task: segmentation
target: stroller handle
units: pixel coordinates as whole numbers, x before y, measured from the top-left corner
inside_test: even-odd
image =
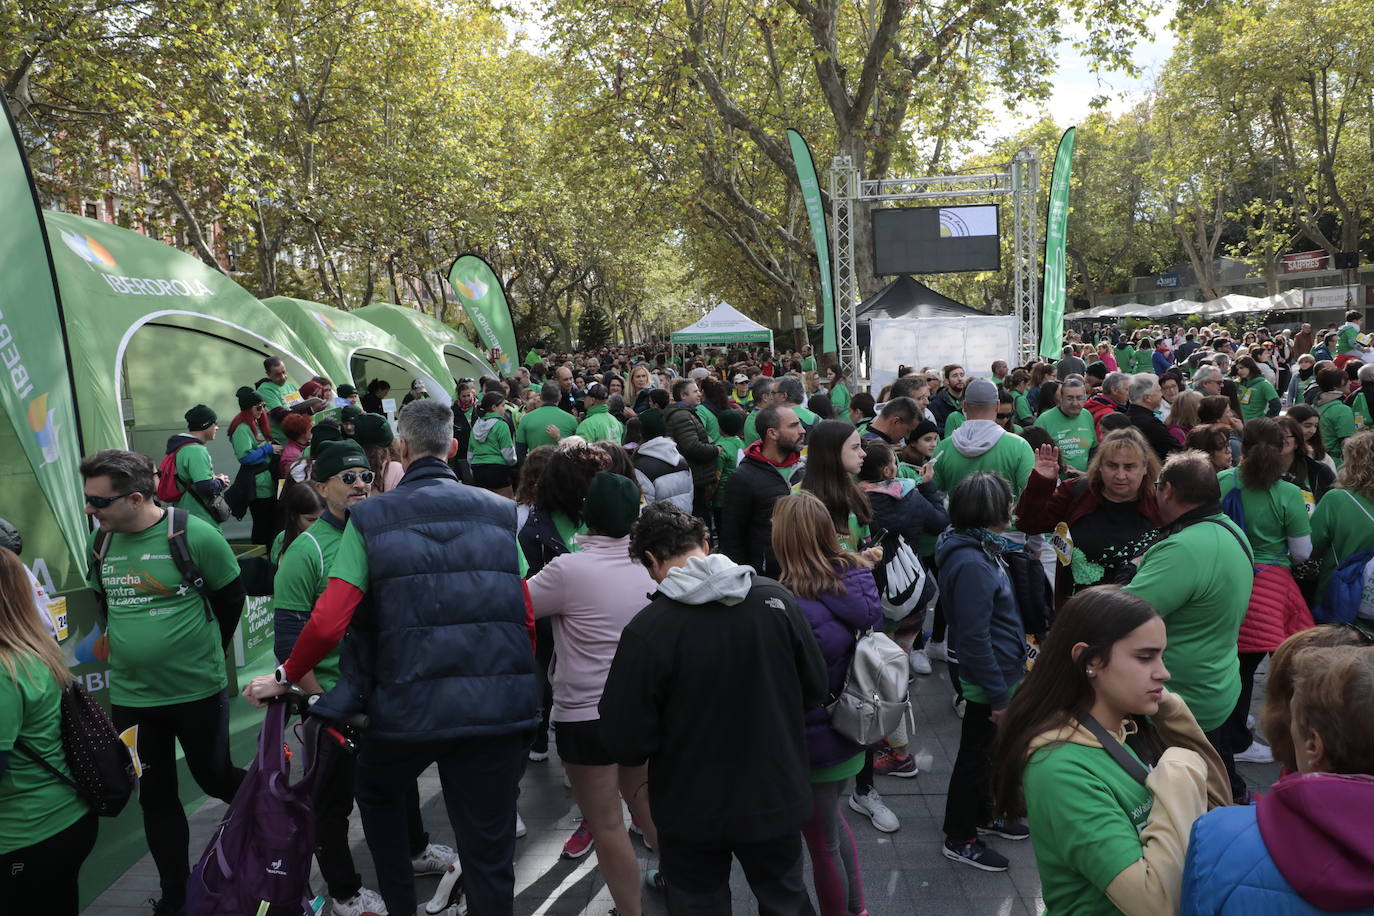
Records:
[[[319,716],[313,713],[313,707],[320,695],[308,694],[296,684],[290,684],[286,693],[274,698],[271,702],[280,702],[288,704],[293,711],[304,717],[313,716],[322,720],[334,722],[339,725],[365,731],[369,724],[369,718],[364,712],[339,720],[327,719],[323,716]]]

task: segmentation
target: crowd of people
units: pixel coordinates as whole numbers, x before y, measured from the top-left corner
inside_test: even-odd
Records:
[[[645,886],[675,913],[730,913],[730,862],[738,859],[763,914],[866,915],[861,861],[845,809],[886,833],[901,829],[876,780],[919,776],[905,722],[868,745],[835,726],[830,709],[848,684],[859,636],[886,632],[903,642],[902,681],[946,667],[961,737],[945,792],[943,856],[978,871],[1006,871],[1010,862],[987,838],[1032,842],[1049,912],[1201,913],[1370,911],[1374,900],[1374,624],[1374,454],[1374,361],[1355,312],[1331,331],[1097,327],[1069,334],[1059,361],[898,369],[892,384],[867,392],[809,351],[607,349],[594,353],[532,353],[510,378],[458,379],[452,404],[414,383],[392,418],[389,384],[290,383],[281,359],[265,360],[265,378],[239,388],[228,432],[239,467],[217,473],[206,444],[218,435],[218,412],[197,403],[159,461],[112,448],[82,461],[94,589],[102,604],[115,726],[138,726],[143,826],[162,887],[153,914],[183,913],[191,850],[176,777],[176,744],[203,792],[230,802],[244,776],[229,754],[226,652],[250,586],[219,526],[238,506],[268,562],[278,668],[242,691],[256,705],[295,688],[319,697],[313,713],[341,723],[366,713],[355,755],[334,749],[315,790],[316,856],[335,915],[416,914],[415,878],[460,862],[469,913],[512,914],[520,778],[557,750],[582,817],[563,849],[573,859],[593,851],[619,915],[642,914]],[[97,841],[91,806],[64,780],[59,706],[70,675],[15,531],[3,525],[0,573],[0,894],[20,913],[76,914],[78,867]],[[431,842],[419,814],[418,775],[437,765],[456,847]],[[914,610],[894,616],[883,585],[906,554],[923,572]],[[379,887],[364,887],[346,838],[356,805]],[[1236,761],[1281,763],[1284,777],[1257,797],[1237,772]],[[1268,683],[1258,724],[1250,715],[1255,675],[1268,660]],[[630,832],[659,858],[642,876]],[[801,876],[809,856],[814,899]]]

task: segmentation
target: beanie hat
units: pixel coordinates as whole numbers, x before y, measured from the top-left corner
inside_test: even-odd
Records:
[[[358,405],[348,404],[341,409],[340,414],[340,418],[342,422],[356,422],[357,418],[363,415],[364,411]]]
[[[923,418],[906,438],[908,442],[912,442],[926,435],[939,432],[938,427],[928,419]]]
[[[342,398],[350,398],[356,396],[358,393],[356,387],[350,384],[342,384],[336,390],[338,396]]]
[[[640,511],[641,493],[639,487],[627,477],[606,471],[596,473],[589,488],[583,507],[583,519],[589,529],[606,536],[618,538],[627,536]]]
[[[362,446],[356,442],[348,440],[328,441],[313,455],[313,476],[316,481],[324,482],[347,468],[358,467],[370,469],[370,465]]]
[[[342,430],[337,424],[326,421],[322,421],[314,426],[311,439],[311,457],[315,457],[326,444],[343,439]]]
[[[644,441],[666,435],[666,418],[664,412],[656,408],[649,408],[638,415],[639,417]]]
[[[354,438],[361,446],[389,446],[392,442],[394,437],[390,425],[384,416],[376,414],[366,413],[354,419]]]
[[[992,406],[998,404],[999,398],[997,386],[986,379],[975,379],[968,383],[965,391],[964,402],[966,406]]]
[[[264,403],[264,398],[254,389],[248,386],[244,386],[237,389],[236,396],[240,410],[247,410],[257,405]]]
[[[1104,362],[1099,361],[1089,364],[1086,368],[1085,375],[1093,377],[1100,380],[1105,378],[1109,370]]]
[[[202,431],[217,423],[217,417],[214,411],[206,405],[198,404],[184,414],[187,425],[188,431],[193,432]]]

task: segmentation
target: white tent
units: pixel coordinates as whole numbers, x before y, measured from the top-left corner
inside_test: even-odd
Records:
[[[773,332],[750,319],[728,304],[721,303],[705,316],[687,327],[672,333],[670,339],[673,344],[713,344],[768,341],[770,351],[773,347]]]

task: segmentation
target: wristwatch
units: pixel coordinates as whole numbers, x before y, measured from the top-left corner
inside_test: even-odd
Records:
[[[287,678],[284,665],[279,665],[274,671],[274,679],[277,684],[284,686],[291,686],[292,682]]]

